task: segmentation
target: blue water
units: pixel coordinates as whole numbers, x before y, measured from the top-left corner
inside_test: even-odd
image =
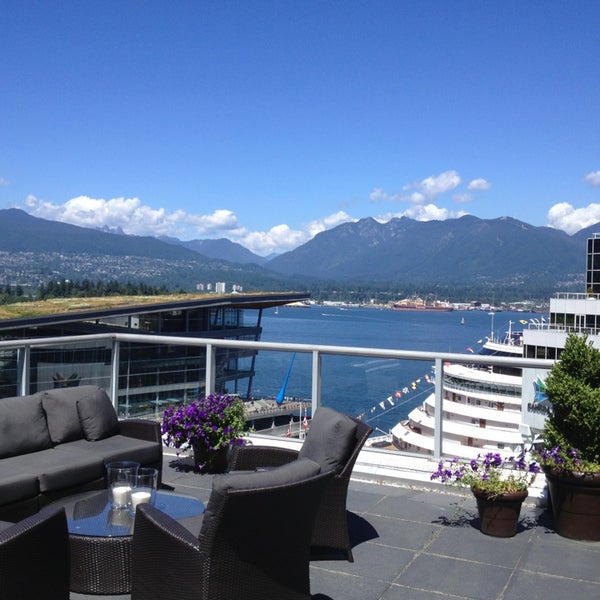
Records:
[[[497,312],[493,316],[484,311],[457,311],[436,313],[395,311],[387,309],[313,306],[309,308],[280,307],[277,314],[274,309],[265,310],[261,341],[369,347],[423,351],[468,353],[470,347],[476,354],[492,331],[495,337],[503,338],[511,320],[513,331],[522,327],[519,320],[539,319],[540,315],[520,312]],[[386,433],[399,421],[405,418],[414,407],[421,404],[434,387],[426,380],[433,377],[432,362],[348,357],[324,356],[322,360],[322,396],[324,404],[353,415],[360,415],[376,429]],[[252,392],[254,396],[272,397],[277,395],[289,366],[291,355],[287,353],[261,352],[256,360],[256,372]],[[296,354],[286,391],[286,396],[311,398],[311,355]],[[392,396],[393,406],[387,399]]]

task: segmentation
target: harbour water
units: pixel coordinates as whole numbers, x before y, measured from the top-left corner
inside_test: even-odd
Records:
[[[523,328],[522,321],[541,320],[541,314],[505,311],[490,314],[486,311],[406,312],[375,308],[334,307],[315,305],[308,308],[282,307],[265,311],[263,318],[263,341],[461,353],[477,353],[489,335],[502,339],[511,322],[513,331]],[[360,415],[379,433],[386,433],[413,408],[421,403],[433,389],[433,362],[349,357],[324,356],[322,366],[322,396],[324,404],[356,416]],[[279,392],[291,362],[290,353],[260,352],[256,362],[256,374],[251,391],[255,397],[274,397]],[[311,398],[311,355],[297,354],[294,359],[286,390],[287,397]]]

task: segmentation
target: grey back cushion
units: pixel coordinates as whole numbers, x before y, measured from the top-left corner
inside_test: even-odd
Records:
[[[42,399],[40,394],[0,399],[0,458],[4,458],[47,449],[52,447],[50,435],[47,427],[45,414],[42,407]]]
[[[91,392],[81,396],[77,401],[77,409],[82,429],[86,440],[91,441],[97,441],[110,437],[119,433],[119,428],[118,417],[110,400],[106,393],[99,387],[91,386]]]
[[[320,464],[323,471],[332,470],[340,472],[346,463],[356,444],[356,433],[357,423],[347,415],[326,407],[319,407],[311,420],[307,436],[299,452],[299,458],[308,458]]]
[[[93,386],[80,386],[82,387],[59,388],[42,392],[42,405],[46,413],[48,428],[53,444],[58,444],[81,439],[84,437],[77,409],[77,400],[97,389]]]
[[[206,534],[212,526],[214,519],[218,518],[223,501],[229,491],[252,490],[289,484],[318,475],[321,471],[319,464],[307,459],[298,459],[289,463],[263,471],[239,472],[230,472],[223,475],[217,475],[213,478],[211,495],[202,519],[202,524],[200,532],[200,537]]]

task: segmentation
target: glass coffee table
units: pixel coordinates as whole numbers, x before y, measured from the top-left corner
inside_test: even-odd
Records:
[[[65,498],[53,503],[65,507],[71,550],[71,592],[106,595],[131,593],[131,548],[133,532],[134,516],[128,509],[113,509],[108,501],[108,495],[106,490],[83,493]],[[154,506],[180,522],[194,533],[198,534],[204,504],[196,498],[158,490]]]

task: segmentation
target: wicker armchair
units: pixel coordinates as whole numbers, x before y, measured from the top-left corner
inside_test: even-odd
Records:
[[[322,493],[332,473],[321,474],[319,465],[307,459],[272,470],[247,473],[233,473],[215,476],[198,538],[180,524],[150,505],[138,506],[135,519],[132,553],[132,600],[163,600],[168,597],[183,600],[262,600],[267,598],[293,600],[310,599],[310,539],[315,516]]]
[[[70,560],[66,515],[63,508],[53,508],[49,507],[15,524],[0,522],[0,600],[69,600]]]
[[[309,458],[320,464],[322,470],[334,469],[335,474],[329,482],[322,498],[313,529],[311,545],[311,556],[312,560],[343,558],[353,563],[353,557],[346,510],[347,492],[351,474],[359,453],[373,429],[362,421],[325,407],[321,407],[315,412],[306,438],[299,452],[289,449],[264,446],[242,446],[236,449],[231,458],[229,471],[250,470],[281,465],[303,457]]]

